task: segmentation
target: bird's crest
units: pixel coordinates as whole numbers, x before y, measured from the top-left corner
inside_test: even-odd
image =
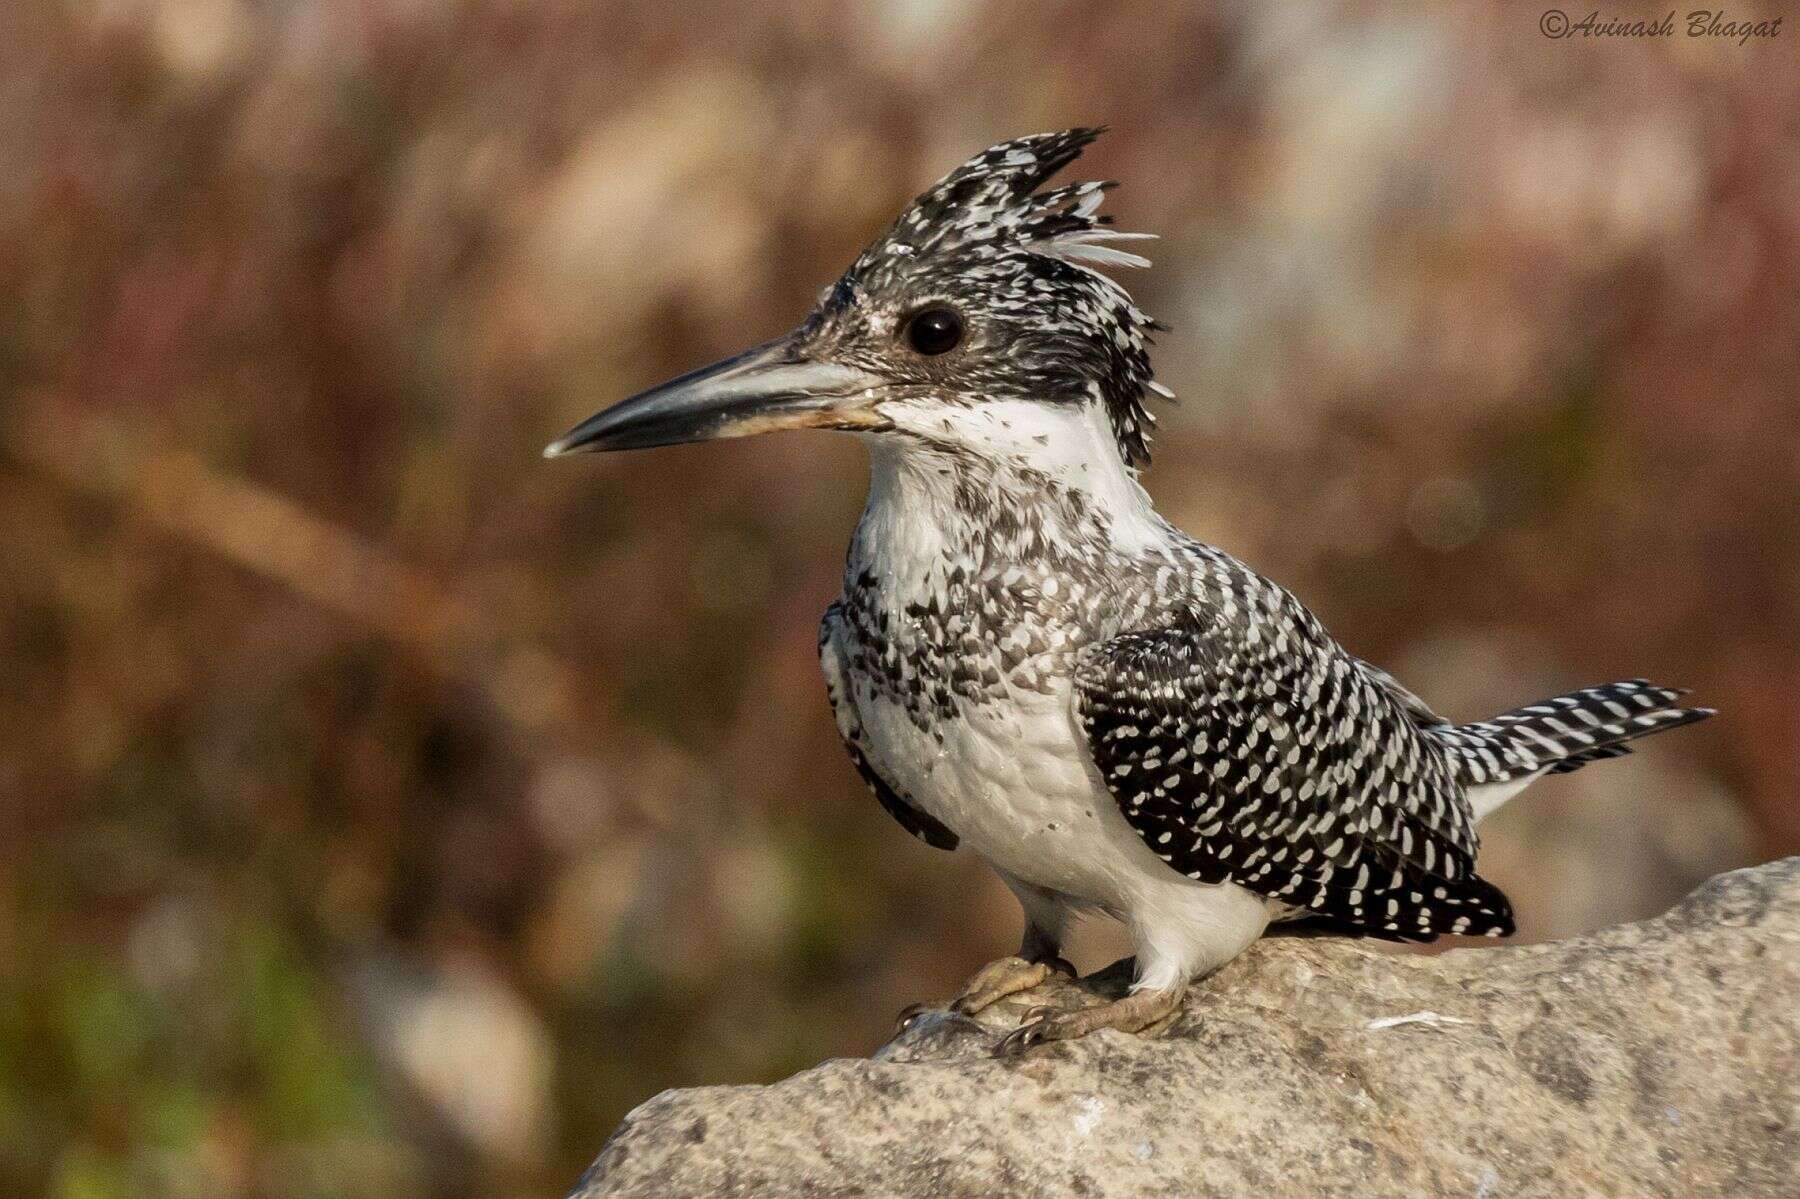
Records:
[[[1072,161],[1104,130],[1080,128],[1023,137],[993,146],[960,166],[916,199],[883,237],[866,249],[844,278],[849,287],[874,291],[903,286],[922,275],[951,288],[963,283],[993,314],[1049,331],[1084,335],[1095,347],[1100,367],[1080,384],[1085,394],[1100,394],[1124,459],[1131,466],[1147,464],[1155,419],[1144,404],[1147,389],[1169,398],[1172,394],[1153,380],[1148,354],[1152,331],[1164,328],[1136,307],[1123,287],[1095,267],[1148,267],[1150,261],[1111,243],[1154,238],[1153,234],[1118,232],[1098,209],[1112,181],[1088,181],[1039,192],[1039,187]],[[1067,364],[1056,361],[1033,362],[1027,346],[1010,366],[1013,381],[1037,383],[1043,395],[1068,384]]]

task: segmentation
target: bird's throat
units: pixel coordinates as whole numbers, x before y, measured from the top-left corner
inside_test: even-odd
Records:
[[[1170,533],[1103,427],[1096,427],[1079,408],[1041,413],[1033,404],[1024,413],[991,412],[986,418],[999,435],[986,438],[870,437],[871,479],[869,498],[848,556],[846,582],[869,570],[900,593],[925,594],[949,572],[959,569],[971,575],[994,575],[1011,569],[1037,575],[1064,555],[1137,554],[1163,545]]]

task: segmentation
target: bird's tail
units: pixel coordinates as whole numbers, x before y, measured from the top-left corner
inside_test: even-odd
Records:
[[[1572,771],[1591,762],[1630,753],[1630,740],[1697,721],[1714,714],[1714,709],[1678,707],[1685,690],[1658,687],[1643,678],[1593,687],[1552,698],[1479,722],[1462,725],[1438,725],[1421,730],[1447,750],[1480,820],[1542,774]]]

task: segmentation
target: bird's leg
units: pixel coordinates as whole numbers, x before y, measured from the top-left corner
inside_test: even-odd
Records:
[[[1136,1033],[1146,1030],[1174,1014],[1185,995],[1186,984],[1173,987],[1137,990],[1113,1002],[1073,1011],[1059,1011],[1047,1008],[1032,1009],[1018,1027],[1001,1039],[994,1051],[996,1056],[1018,1054],[1035,1045],[1050,1041],[1077,1039],[1104,1028]]]

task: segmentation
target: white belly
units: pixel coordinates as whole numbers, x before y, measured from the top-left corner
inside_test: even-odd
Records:
[[[1003,871],[1031,884],[1101,908],[1126,924],[1138,951],[1138,986],[1163,987],[1204,974],[1229,960],[1260,936],[1280,907],[1235,884],[1207,885],[1182,876],[1157,857],[1128,824],[1090,758],[1072,703],[1070,686],[1066,681],[1044,693],[1011,689],[1000,703],[961,703],[962,718],[933,726],[943,741],[915,725],[898,703],[876,694],[866,683],[852,684],[863,726],[865,751],[877,772],[962,839],[963,844]]]
[[[1001,703],[959,703],[963,718],[933,726],[943,743],[914,723],[899,704],[859,684],[855,689],[869,760],[876,770],[912,801],[958,834],[965,845],[998,867],[1023,880],[1119,912],[1125,905],[1120,876],[1167,868],[1148,851],[1124,819],[1088,758],[1065,684],[1051,693],[1011,692]]]

